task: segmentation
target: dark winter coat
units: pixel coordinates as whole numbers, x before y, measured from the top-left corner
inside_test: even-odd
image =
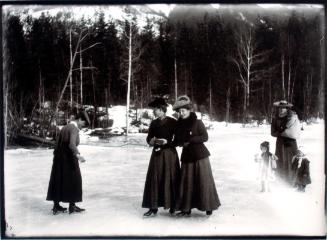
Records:
[[[293,160],[292,166],[293,174],[294,174],[293,176],[294,184],[299,185],[306,185],[311,183],[311,180],[309,166],[310,163],[308,159],[303,157],[300,167],[298,166],[299,162],[299,158],[297,157],[296,156]]]
[[[167,144],[160,146],[155,144],[152,152],[146,177],[142,205],[145,208],[156,209],[160,207],[175,209],[180,177],[180,170],[178,154],[175,148],[172,144],[172,140],[176,124],[176,120],[166,116],[164,119],[156,119],[151,122],[147,138],[147,142],[150,143],[150,141],[153,137],[158,138],[163,138],[167,140]]]
[[[286,116],[282,118],[277,116],[272,120],[271,129],[271,136],[277,137],[276,144],[276,148],[275,155],[278,157],[279,161],[277,161],[277,174],[288,183],[292,184],[293,179],[293,175],[291,167],[292,163],[292,159],[295,154],[296,156],[297,150],[297,140],[283,136],[283,134],[287,128],[289,120],[290,120],[290,116]]]
[[[79,154],[77,147],[79,143],[79,130],[74,124],[69,124],[64,126],[60,132],[59,135],[54,152],[54,155],[52,168],[49,185],[48,189],[47,200],[51,201],[74,202],[82,202],[82,181],[81,174],[79,166],[77,154]]]
[[[161,146],[155,144],[154,146],[154,150],[166,148],[175,147],[172,144],[173,135],[175,131],[176,125],[176,120],[170,117],[166,117],[162,120],[158,118],[152,121],[150,125],[148,135],[146,139],[147,143],[150,143],[150,141],[153,137],[166,139],[168,144]]]
[[[210,153],[204,144],[204,142],[208,141],[208,134],[206,129],[202,121],[197,119],[197,115],[192,111],[187,119],[182,119],[180,118],[177,122],[177,127],[176,127],[174,143],[177,146],[183,146],[181,157],[181,162],[194,162],[201,159],[204,159],[210,156]],[[186,147],[185,143],[189,143]]]

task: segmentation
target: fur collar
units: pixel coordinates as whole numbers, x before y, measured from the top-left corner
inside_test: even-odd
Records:
[[[190,112],[190,116],[189,117],[185,119],[179,118],[178,123],[179,121],[179,124],[187,126],[191,126],[195,123],[197,119],[197,115],[193,112]]]

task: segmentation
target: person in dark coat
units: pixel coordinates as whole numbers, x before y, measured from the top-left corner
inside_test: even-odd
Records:
[[[181,179],[178,202],[178,209],[182,211],[177,214],[179,216],[191,215],[191,209],[196,208],[201,211],[206,211],[206,215],[211,215],[213,210],[217,210],[220,205],[220,201],[217,193],[209,159],[210,153],[204,144],[208,139],[208,135],[205,127],[202,121],[197,119],[196,113],[191,112],[191,102],[188,96],[180,96],[177,100],[173,107],[174,110],[179,111],[180,117],[177,122],[174,141],[174,145],[183,147],[181,157]]]
[[[82,117],[87,113],[82,113],[78,114],[74,113],[71,117],[71,122],[62,128],[59,134],[54,152],[53,162],[49,184],[47,196],[46,200],[55,202],[52,210],[54,215],[61,212],[64,212],[68,209],[63,207],[58,203],[65,202],[69,203],[69,213],[80,212],[85,210],[75,205],[76,202],[82,202],[82,180],[79,165],[79,161],[84,163],[85,159],[81,156],[77,147],[79,144],[79,129],[85,125],[85,121],[89,118]]]
[[[296,155],[293,157],[292,162],[293,179],[294,183],[294,187],[296,187],[298,191],[303,192],[305,192],[306,185],[307,185],[311,183],[310,170],[309,166],[310,162],[303,153],[302,151],[298,150]]]
[[[163,98],[157,98],[148,105],[153,108],[154,114],[157,118],[151,122],[146,140],[149,145],[154,147],[153,148],[146,177],[142,206],[142,207],[150,209],[143,215],[147,217],[152,215],[156,215],[159,207],[162,207],[169,210],[172,215],[175,211],[176,205],[176,200],[178,192],[180,173],[179,158],[176,150],[172,143],[176,122],[176,120],[170,117],[166,116],[167,104]]]
[[[296,153],[298,148],[296,139],[299,138],[300,130],[300,124],[297,115],[291,108],[293,105],[285,101],[280,101],[273,104],[276,109],[276,113],[273,117],[271,127],[271,136],[277,137],[276,144],[276,149],[275,154],[279,160],[277,163],[277,169],[276,171],[278,176],[287,183],[291,185],[292,183],[292,171],[291,166],[293,157]]]

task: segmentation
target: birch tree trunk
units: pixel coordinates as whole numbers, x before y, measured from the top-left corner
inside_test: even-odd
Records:
[[[93,66],[92,59],[91,61],[91,75],[93,90],[93,99],[94,113],[92,123],[92,130],[95,126],[95,122],[97,114],[97,106],[96,99],[95,84],[94,77]]]
[[[132,25],[130,25],[129,32],[129,58],[128,75],[127,92],[127,97],[126,114],[126,136],[128,135],[129,127],[129,116],[130,98],[130,86],[131,82],[132,66]]]
[[[189,94],[187,92],[188,85],[187,80],[187,75],[186,64],[185,62],[184,69],[184,89],[185,95]]]
[[[290,96],[291,80],[291,67],[290,58],[289,56],[288,63],[288,79],[287,94],[287,101],[290,101]]]
[[[178,93],[178,86],[177,71],[177,62],[176,57],[175,55],[174,62],[175,77],[175,101],[177,101]]]
[[[83,64],[82,51],[82,47],[80,47],[80,103],[82,107],[83,104]]]
[[[248,108],[250,104],[249,105],[250,101],[250,80],[246,87],[246,107]]]
[[[297,67],[296,66],[294,73],[294,75],[292,85],[290,92],[290,102],[293,102],[294,93],[294,89],[296,80],[296,74],[297,76],[296,71]]]
[[[269,116],[270,117],[269,120],[270,124],[272,121],[272,110],[271,112],[272,104],[272,90],[271,77],[269,80],[269,108],[268,113],[270,113]]]
[[[72,50],[72,29],[70,28],[69,36],[70,40],[70,68],[69,72],[70,86],[70,105],[72,109],[73,103],[73,98],[72,93],[73,89],[72,84],[72,67],[73,63]]]
[[[243,124],[247,123],[245,122],[246,118],[246,113],[247,105],[246,101],[247,97],[247,87],[245,86],[243,90],[243,100],[244,98],[243,103]]]
[[[107,124],[106,127],[109,127],[109,117],[108,106],[109,108],[108,103],[108,90],[106,87],[105,92],[105,101],[106,107],[107,121],[106,120]]]
[[[229,119],[230,113],[230,88],[229,86],[227,91],[226,98],[226,114],[225,118],[226,126],[228,126]]]
[[[212,81],[210,76],[209,83],[209,113],[211,119],[212,117]]]
[[[40,65],[40,60],[39,63],[39,110],[41,110],[42,106],[42,77]]]
[[[283,99],[286,99],[285,96],[286,98],[285,93],[285,66],[284,53],[283,53],[281,58],[281,62],[282,66],[280,67],[282,67],[281,72],[282,70],[281,76],[282,74],[282,85]]]
[[[5,83],[4,94],[4,107],[5,105],[4,114],[4,149],[6,149],[8,142],[8,133],[7,135],[8,127],[8,101],[9,83],[9,74],[6,75],[8,76]]]

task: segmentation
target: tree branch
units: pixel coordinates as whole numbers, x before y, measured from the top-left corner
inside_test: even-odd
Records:
[[[238,62],[233,58],[231,60],[235,63],[238,68],[240,76],[242,81],[241,81],[246,87],[246,83],[243,76],[242,77],[242,73]]]
[[[82,67],[82,71],[83,70],[97,70],[97,67]],[[74,68],[76,69],[72,69],[72,71],[79,71],[81,68]]]
[[[83,53],[83,52],[87,51],[87,50],[92,48],[96,46],[97,45],[102,44],[98,42],[99,43],[96,43],[82,50],[77,52],[77,54]]]

